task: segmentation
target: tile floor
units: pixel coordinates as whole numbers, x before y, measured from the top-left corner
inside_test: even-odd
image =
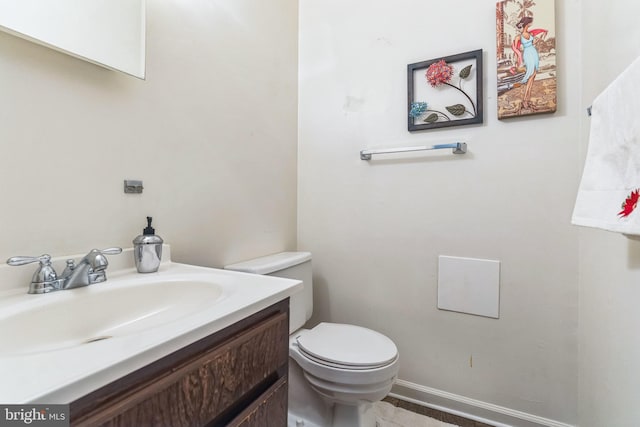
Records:
[[[393,405],[410,411],[436,419],[440,421],[456,425],[462,427],[493,427],[493,426],[459,416],[447,413],[395,398],[387,396],[383,401],[393,404]]]

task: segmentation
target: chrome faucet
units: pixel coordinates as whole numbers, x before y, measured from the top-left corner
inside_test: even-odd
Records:
[[[18,266],[40,261],[40,266],[33,275],[28,294],[40,294],[54,291],[71,289],[89,285],[106,281],[106,269],[109,264],[105,255],[121,254],[122,249],[117,247],[101,250],[93,249],[79,261],[77,266],[73,260],[69,259],[63,272],[59,278],[51,263],[51,257],[47,253],[38,257],[29,257],[21,256],[9,258],[6,263],[13,266]]]

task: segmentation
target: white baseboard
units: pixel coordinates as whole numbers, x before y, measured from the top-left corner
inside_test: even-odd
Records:
[[[519,411],[469,398],[402,380],[398,379],[394,385],[390,396],[424,406],[439,410],[498,427],[575,427],[568,424]]]

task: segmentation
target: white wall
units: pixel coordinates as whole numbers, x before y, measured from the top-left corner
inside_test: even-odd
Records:
[[[156,230],[172,247],[175,260],[214,266],[296,247],[297,60],[297,1],[226,0],[206,1],[153,0],[147,4],[147,81],[141,81],[79,60],[1,32],[0,37],[0,138],[3,154],[0,159],[2,209],[0,213],[0,260],[15,255],[50,253],[54,256],[82,253],[94,247],[132,246],[131,240],[143,230],[146,215],[153,216]],[[142,195],[123,195],[123,179],[143,179],[145,188]]]
[[[640,357],[640,343],[638,339],[640,288],[640,241],[629,239],[619,234],[585,228],[580,231],[580,394],[580,427],[634,427],[640,425],[640,369],[637,362]],[[630,0],[611,2],[604,9],[599,1],[583,1],[582,11],[583,25],[582,55],[583,105],[588,105],[622,71],[640,55],[640,33],[636,17],[640,15],[640,3]],[[582,115],[581,138],[582,157],[586,152],[589,129],[589,119]],[[629,96],[638,96],[637,91]]]
[[[377,0],[300,0],[299,208],[298,245],[314,254],[316,311],[312,320],[356,323],[382,331],[397,343],[401,356],[400,380],[565,423],[577,422],[578,230],[569,224],[579,173],[579,117],[585,113],[580,102],[580,9],[578,0],[556,1],[558,45],[558,111],[553,115],[498,121],[496,115],[495,28],[495,0],[460,0],[455,7],[434,7],[433,2],[406,0],[400,3]],[[476,49],[484,49],[485,124],[409,134],[406,129],[406,64]],[[502,272],[499,320],[436,310],[437,256],[441,254],[501,260]],[[358,153],[362,148],[427,144],[465,140],[470,150],[464,157],[437,153],[370,162],[360,161]]]

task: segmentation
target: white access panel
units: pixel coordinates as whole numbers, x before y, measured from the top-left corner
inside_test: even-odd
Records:
[[[499,318],[499,299],[500,261],[480,259],[445,256],[440,255],[439,259],[438,272],[438,309],[447,310],[495,318]]]

